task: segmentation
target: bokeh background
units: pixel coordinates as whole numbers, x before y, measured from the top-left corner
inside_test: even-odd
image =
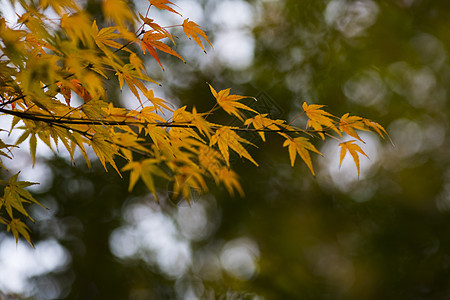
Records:
[[[233,166],[239,174],[246,197],[232,197],[221,187],[211,186],[208,195],[193,195],[190,207],[184,200],[171,197],[169,185],[161,180],[159,187],[162,201],[159,205],[139,184],[132,193],[127,192],[128,183],[112,171],[106,173],[98,163],[89,170],[81,160],[71,167],[64,155],[55,156],[43,148],[36,167],[29,169],[29,154],[23,153],[12,168],[21,169],[24,179],[43,183],[33,189],[36,197],[50,209],[33,208],[36,224],[31,224],[36,250],[31,249],[23,240],[17,244],[8,234],[0,233],[0,297],[10,299],[450,299],[450,177],[449,90],[450,0],[262,0],[186,1],[175,1],[183,15],[200,24],[215,46],[205,54],[191,41],[180,38],[176,50],[186,58],[187,64],[163,55],[164,73],[151,58],[147,62],[152,77],[163,83],[163,88],[155,88],[157,96],[172,100],[173,106],[195,105],[201,112],[211,108],[214,102],[206,83],[211,83],[218,89],[231,87],[233,93],[257,97],[252,107],[275,117],[292,120],[300,113],[302,102],[325,104],[330,112],[340,115],[348,112],[376,120],[388,130],[394,144],[370,134],[362,136],[366,143],[363,148],[371,159],[361,158],[361,173],[359,177],[352,161],[347,157],[340,169],[337,142],[315,139],[315,145],[326,156],[313,158],[316,177],[300,162],[292,169],[281,140],[273,134],[264,145],[248,135],[259,148],[249,149],[261,167],[234,157]],[[181,18],[151,10],[150,17],[163,25],[181,24]],[[127,90],[121,96],[111,83],[111,97],[128,107],[136,106]],[[98,20],[102,20],[99,1],[89,0],[84,4]],[[134,5],[139,12],[145,13],[148,2],[135,0]],[[297,119],[295,125],[304,126],[304,120]]]

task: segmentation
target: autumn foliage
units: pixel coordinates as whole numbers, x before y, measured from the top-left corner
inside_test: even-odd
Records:
[[[0,113],[13,116],[11,127],[1,129],[9,132],[16,130],[22,132],[15,144],[0,143],[0,155],[2,159],[14,159],[13,152],[20,143],[29,143],[33,165],[36,158],[37,140],[41,141],[53,150],[65,149],[74,161],[77,150],[90,166],[86,148],[90,147],[106,170],[110,166],[119,174],[128,173],[130,191],[140,179],[158,201],[158,195],[155,185],[156,176],[173,182],[175,195],[182,195],[188,202],[192,190],[203,192],[208,190],[208,181],[224,186],[230,194],[244,194],[230,162],[230,150],[258,167],[251,153],[252,145],[241,133],[256,132],[264,142],[270,133],[280,135],[284,140],[283,146],[287,148],[292,167],[298,155],[314,176],[311,153],[322,155],[311,142],[312,135],[323,139],[331,137],[341,141],[341,162],[349,151],[359,172],[359,155],[367,155],[355,142],[362,141],[356,130],[372,131],[384,137],[387,133],[380,124],[364,118],[347,114],[339,118],[324,110],[324,106],[304,103],[299,115],[306,115],[308,120],[303,129],[293,126],[284,120],[272,119],[266,114],[261,114],[241,101],[249,96],[233,95],[230,89],[218,90],[211,85],[211,109],[201,113],[194,107],[172,108],[169,101],[157,97],[151,87],[159,83],[152,79],[142,57],[149,54],[160,67],[165,66],[158,55],[163,52],[186,62],[181,54],[175,51],[175,34],[183,34],[197,44],[206,53],[205,46],[212,45],[206,34],[195,22],[181,16],[176,5],[167,0],[149,0],[148,9],[140,13],[132,10],[124,0],[102,0],[102,12],[109,25],[102,27],[74,1],[41,0],[37,1],[10,1],[22,6],[27,13],[18,16],[17,23],[11,24],[0,18]],[[7,181],[1,181],[4,191],[0,204],[0,220],[17,239],[21,235],[31,243],[24,217],[31,219],[25,208],[27,204],[38,203],[25,188],[35,183],[19,181],[16,173]],[[122,91],[125,84],[135,97],[137,109],[132,110],[114,106],[108,98],[105,86],[116,82]],[[180,25],[160,26],[150,17],[155,9],[180,16]],[[226,126],[209,121],[214,113],[220,109],[239,121],[240,126]],[[72,98],[76,95],[84,101],[82,105],[72,107]],[[126,160],[126,165],[121,169],[115,164],[118,159]],[[344,133],[355,139],[348,141],[341,140]]]

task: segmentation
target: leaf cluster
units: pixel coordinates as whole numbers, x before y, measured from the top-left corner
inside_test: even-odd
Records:
[[[341,138],[343,131],[361,142],[356,130],[373,131],[383,136],[387,133],[377,122],[347,114],[339,118],[323,110],[323,106],[304,103],[302,113],[309,118],[304,130],[257,111],[241,102],[247,96],[233,95],[228,88],[217,92],[210,84],[212,107],[208,112],[198,112],[196,107],[172,109],[169,101],[156,97],[150,86],[158,83],[149,76],[142,56],[148,54],[164,69],[158,53],[162,52],[176,57],[185,62],[184,58],[174,49],[175,41],[172,31],[179,27],[187,38],[192,38],[206,54],[201,38],[212,46],[207,36],[195,22],[185,19],[181,24],[163,27],[150,18],[152,11],[156,9],[181,16],[174,4],[167,0],[149,0],[147,13],[138,15],[122,0],[102,0],[102,12],[110,24],[101,28],[94,19],[73,0],[57,1],[53,0],[29,1],[18,1],[27,13],[19,16],[16,24],[8,24],[5,19],[0,19],[0,113],[13,117],[12,126],[6,131],[23,130],[15,145],[7,145],[0,140],[0,159],[12,159],[11,152],[19,145],[28,141],[33,165],[35,161],[38,139],[54,151],[61,149],[68,152],[73,162],[79,152],[90,166],[87,148],[92,150],[107,171],[110,165],[117,173],[129,172],[129,186],[130,190],[141,180],[158,201],[158,194],[155,184],[155,176],[174,182],[174,195],[180,195],[189,201],[192,190],[203,192],[208,191],[208,180],[225,187],[230,194],[244,194],[237,175],[231,168],[230,151],[258,166],[246,146],[253,145],[243,136],[244,132],[256,132],[266,142],[266,133],[271,132],[282,136],[293,167],[298,154],[314,175],[310,152],[320,153],[311,142],[310,138],[317,135],[324,139],[334,132]],[[0,220],[17,239],[21,234],[31,243],[27,227],[16,215],[31,219],[24,206],[29,203],[38,203],[25,188],[33,183],[17,181],[18,174],[14,174],[4,185],[4,195],[0,204],[1,213],[7,212]],[[115,106],[108,100],[105,85],[116,79],[121,91],[125,83],[136,99],[136,109],[127,109]],[[209,116],[221,110],[240,121],[241,127],[226,126],[208,121]],[[351,154],[359,171],[358,153],[366,155],[353,141],[341,142],[341,162],[347,151]],[[120,170],[115,162],[122,157],[127,164]],[[72,106],[72,97],[80,97],[82,105]],[[48,17],[50,9],[57,14],[58,19]],[[136,51],[133,45],[139,46],[142,52]]]

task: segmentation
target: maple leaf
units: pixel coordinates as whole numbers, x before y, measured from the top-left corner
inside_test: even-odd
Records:
[[[228,148],[232,149],[242,157],[247,159],[257,166],[259,166],[257,162],[253,159],[247,151],[240,143],[246,143],[251,145],[256,146],[241,137],[230,127],[225,126],[218,129],[215,134],[211,137],[210,146],[212,146],[217,143],[220,151],[225,160],[228,167],[229,165],[229,152]]]
[[[122,152],[127,160],[132,161],[132,151],[138,152],[143,155],[150,155],[152,154],[150,150],[141,144],[145,139],[138,138],[136,133],[132,131],[128,128],[129,129],[123,128],[128,132],[115,132],[112,142],[120,147],[121,152]]]
[[[233,171],[227,168],[221,168],[219,172],[219,177],[225,186],[227,190],[232,196],[234,195],[234,191],[236,191],[242,196],[240,197],[244,197],[244,192],[239,182],[239,179],[237,174]]]
[[[164,69],[157,54],[156,49],[174,56],[185,62],[185,61],[177,52],[172,49],[167,45],[158,40],[165,38],[166,35],[156,31],[147,31],[144,35],[141,41],[141,47],[144,54],[146,49],[158,63],[164,71]]]
[[[77,11],[79,10],[79,8],[74,0],[42,0],[40,1],[39,1],[41,6],[45,9],[49,6],[59,15],[61,16],[65,13],[64,12],[70,9]]]
[[[79,96],[83,99],[85,103],[89,102],[92,98],[90,94],[87,90],[88,89],[84,88],[80,80],[76,79],[72,79],[63,83],[60,82],[56,84],[59,86],[61,94],[63,94],[65,101],[69,106],[70,104],[71,96],[71,92],[72,90]]]
[[[354,145],[355,140],[350,140],[352,141],[343,142],[338,145],[341,147],[340,156],[340,162],[339,166],[341,166],[342,162],[346,155],[348,150],[351,155],[352,156],[356,166],[357,167],[358,175],[359,177],[360,171],[359,157],[358,152],[362,154],[368,158],[368,157],[360,147],[359,145],[355,144]]]
[[[116,59],[117,59],[108,48],[104,47],[106,46],[113,47],[111,48],[119,49],[123,47],[123,45],[115,41],[115,39],[121,38],[121,35],[115,32],[117,28],[113,27],[107,27],[103,28],[99,31],[95,19],[91,27],[91,34],[97,46],[107,55]],[[125,50],[129,50],[125,48]]]
[[[135,14],[130,8],[126,1],[122,0],[102,0],[102,10],[106,18],[112,19],[115,23],[121,26],[124,25],[124,21],[129,21],[127,22],[133,23],[136,18]]]
[[[143,62],[135,53],[131,53],[129,57],[129,61],[132,66],[137,70],[140,71],[145,72],[145,68]]]
[[[339,122],[339,128],[341,132],[343,131],[349,135],[355,138],[364,143],[364,142],[359,136],[355,130],[356,129],[360,130],[369,131],[368,130],[364,122],[363,123],[363,118],[356,116],[349,116],[349,113],[345,113],[341,118]]]
[[[116,165],[114,160],[114,156],[118,154],[117,146],[109,142],[112,139],[104,133],[96,133],[91,140],[91,144],[92,148],[102,164],[106,171],[107,171],[106,165],[106,161],[110,163],[110,164],[117,172],[121,177],[121,175]]]
[[[206,145],[200,145],[198,153],[198,161],[201,167],[212,175],[216,183],[219,184],[221,179],[220,174],[221,167],[223,160],[222,156],[217,150]]]
[[[175,111],[173,118],[174,122],[181,123],[185,123],[188,125],[192,124],[194,128],[196,128],[201,134],[209,138],[212,136],[210,135],[211,129],[211,124],[204,119],[203,116],[204,114],[198,113],[194,106],[192,113],[186,110],[186,106],[183,106]],[[203,141],[198,135],[193,132],[193,136],[199,140]],[[194,131],[190,128],[188,128],[189,132]]]
[[[122,171],[131,171],[130,176],[129,191],[131,191],[137,182],[140,177],[148,189],[154,196],[158,202],[158,198],[155,187],[153,177],[152,175],[156,175],[168,179],[167,175],[156,165],[159,161],[156,159],[147,159],[140,161],[134,161],[130,162],[122,168]]]
[[[201,134],[206,135],[210,140],[211,136],[210,134],[211,128],[211,123],[207,122],[205,118],[202,116],[207,115],[202,113],[198,113],[196,107],[193,107],[192,114],[192,124],[198,129]]]
[[[311,127],[315,129],[321,137],[323,139],[325,139],[323,132],[329,129],[332,129],[340,135],[341,134],[335,125],[335,121],[332,120],[333,115],[321,109],[325,105],[316,105],[314,104],[308,105],[305,101],[302,106],[302,107],[309,119],[308,122],[308,127]]]
[[[174,190],[174,197],[176,197],[181,193],[185,199],[189,204],[191,195],[192,190],[199,192],[208,190],[207,186],[204,180],[202,171],[197,165],[193,164],[188,164],[190,165],[177,166],[174,171],[175,171]]]
[[[312,151],[322,155],[315,147],[315,146],[310,143],[308,139],[303,137],[292,138],[288,137],[283,144],[283,148],[284,147],[288,146],[289,156],[290,156],[291,166],[294,166],[296,158],[297,152],[306,164],[310,170],[315,177],[315,175],[312,164],[311,158],[308,151]]]
[[[241,109],[247,110],[258,114],[255,110],[242,103],[237,102],[242,99],[249,98],[246,96],[230,95],[230,89],[221,90],[217,93],[215,89],[210,85],[208,84],[212,93],[220,107],[226,112],[231,115],[236,116],[239,120],[243,121],[243,114],[238,110]]]
[[[172,8],[167,5],[176,5],[171,2],[167,0],[149,0],[150,4],[158,8],[158,9],[170,11],[171,12],[177,14],[181,16],[181,14],[176,11]]]
[[[140,79],[157,83],[147,76],[143,74],[138,72],[134,67],[134,66],[130,64],[126,64],[117,71],[115,75],[117,75],[119,80],[120,90],[122,91],[123,86],[124,82],[126,82],[130,90],[136,97],[139,101],[142,107],[143,105],[140,99],[139,93],[136,87],[143,93],[146,94],[148,90]]]
[[[363,119],[364,124],[369,128],[376,132],[377,133],[384,139],[385,139],[384,135],[386,135],[389,139],[392,145],[394,145],[393,141],[392,140],[383,126],[382,126],[378,123],[370,120],[368,119]]]
[[[166,104],[170,104],[165,100],[160,98],[155,97],[154,94],[153,90],[150,89],[143,93],[147,98],[153,105],[154,106],[156,111],[158,111],[158,108],[162,113],[162,108],[166,109],[169,111],[174,111]]]
[[[34,183],[25,181],[17,181],[20,172],[14,175],[6,182],[2,180],[0,182],[2,185],[6,185],[4,191],[4,195],[0,202],[0,209],[4,206],[9,216],[13,219],[13,208],[18,211],[25,216],[33,220],[26,211],[22,203],[34,203],[38,204],[42,206],[38,201],[34,199],[32,195],[26,190],[24,188],[38,183]]]
[[[90,21],[87,13],[83,12],[77,13],[72,15],[66,14],[61,17],[61,27],[65,29],[65,31],[69,36],[75,45],[79,40],[85,45],[91,48],[93,39],[92,40]]]
[[[36,52],[40,54],[38,55],[43,55],[47,54],[44,49],[45,48],[59,53],[59,50],[54,47],[45,41],[43,40],[39,40],[36,36],[36,35],[30,32],[29,34],[28,32],[25,38],[25,41],[28,45],[29,49],[30,47],[33,52]]]
[[[157,111],[157,108],[155,107],[150,106],[146,106],[139,112],[137,116],[136,116],[138,120],[152,124],[158,122],[165,122],[165,119],[163,118],[159,115],[153,112],[153,111]]]
[[[185,19],[182,25],[183,29],[184,32],[189,39],[194,39],[194,40],[203,50],[206,54],[206,51],[203,46],[199,37],[199,35],[205,39],[209,44],[212,47],[211,43],[204,32],[201,30],[199,25],[192,21],[189,21],[189,17],[188,19]]]
[[[155,31],[160,33],[164,35],[170,39],[175,46],[175,41],[172,35],[166,29],[162,27],[158,24],[152,21],[154,21],[155,20],[142,16],[139,12],[139,15],[141,19],[144,23],[145,24],[149,26]]]
[[[83,143],[89,143],[87,139],[79,133],[77,132],[73,132],[70,136],[71,143],[70,144],[70,148],[69,152],[71,156],[73,163],[73,155],[76,147],[77,145],[82,154],[84,159],[85,159],[86,163],[90,169],[91,165],[89,158],[85,149]]]
[[[27,240],[30,245],[34,248],[34,246],[31,240],[29,233],[30,230],[28,226],[19,219],[12,219],[7,225],[7,231],[11,231],[15,238],[17,244],[19,236],[21,235]]]
[[[164,148],[166,148],[170,149],[170,144],[168,139],[168,135],[166,131],[160,127],[158,127],[154,125],[149,124],[145,129],[146,135],[147,135],[151,138],[154,143],[154,146],[159,150],[160,146],[164,146]]]
[[[263,141],[265,141],[265,134],[263,130],[265,129],[276,130],[280,129],[281,128],[277,125],[281,125],[285,122],[282,120],[274,120],[265,117],[269,114],[259,114],[254,117],[255,118],[250,118],[246,120],[245,119],[244,125],[248,125],[252,124],[254,128],[262,131],[258,131],[258,133]]]

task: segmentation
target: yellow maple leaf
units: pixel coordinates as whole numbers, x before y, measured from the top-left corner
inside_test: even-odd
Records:
[[[239,182],[239,179],[237,174],[233,171],[227,168],[221,168],[219,172],[219,176],[221,181],[222,181],[226,188],[228,192],[232,195],[234,195],[234,191],[236,191],[242,196],[240,197],[244,197],[244,192]]]
[[[114,74],[118,76],[120,88],[121,92],[123,87],[124,82],[127,83],[130,90],[136,97],[139,101],[142,107],[143,104],[140,98],[137,88],[145,95],[148,91],[144,84],[141,80],[152,81],[150,82],[157,83],[147,76],[143,74],[138,72],[132,64],[127,64],[122,67]]]
[[[50,6],[57,14],[61,16],[67,11],[71,10],[78,11],[79,9],[78,5],[77,5],[76,1],[70,0],[42,0],[40,1],[39,2],[40,6],[45,9]]]
[[[152,89],[150,89],[143,93],[147,98],[153,105],[156,111],[158,111],[158,108],[162,113],[162,108],[166,109],[169,111],[173,112],[173,108],[172,110],[168,105],[169,104],[166,100],[159,98],[155,97]]]
[[[249,97],[237,95],[230,95],[230,89],[221,90],[217,93],[215,89],[210,85],[209,86],[211,91],[217,102],[221,108],[229,114],[235,116],[243,122],[243,114],[238,110],[241,109],[247,110],[257,114],[257,112],[243,103],[237,102],[240,100]]]
[[[173,115],[173,121],[176,123],[183,124],[189,126],[188,130],[190,133],[194,128],[198,130],[201,134],[210,138],[211,127],[211,123],[207,122],[204,118],[202,113],[198,113],[195,107],[193,108],[192,112],[186,111],[186,106],[183,106],[175,111]],[[191,134],[199,140],[204,140],[195,134]]]
[[[363,119],[364,124],[370,129],[375,132],[379,134],[383,139],[385,139],[384,135],[386,135],[390,141],[393,146],[394,144],[392,140],[383,126],[382,126],[378,123],[370,120],[368,119]]]
[[[120,49],[122,48],[127,51],[132,52],[126,48],[123,48],[123,45],[114,40],[121,38],[121,35],[116,32],[116,27],[107,27],[103,28],[99,31],[95,19],[91,27],[91,34],[97,46],[109,57],[117,61],[121,61],[117,56],[113,54],[114,53],[105,46],[108,46],[116,49]]]
[[[207,146],[208,145],[200,145],[198,152],[198,161],[200,166],[205,170],[210,173],[214,180],[215,180],[216,184],[220,184],[220,170],[223,162],[223,158],[219,152],[215,149]]]
[[[323,139],[325,139],[324,132],[329,129],[332,129],[340,135],[341,134],[335,125],[336,122],[332,119],[333,115],[321,109],[325,105],[314,105],[316,104],[308,105],[305,101],[302,106],[302,107],[309,119],[308,122],[308,127],[311,127],[315,129],[321,137]]]
[[[194,40],[203,50],[206,54],[206,51],[201,42],[199,35],[205,39],[209,44],[212,47],[211,43],[204,32],[201,30],[199,25],[192,21],[189,21],[189,19],[185,19],[182,25],[183,29],[184,32],[189,39],[192,37]]]
[[[291,138],[290,137],[284,141],[283,147],[288,146],[289,156],[290,156],[291,166],[294,166],[296,158],[297,152],[306,164],[310,170],[313,175],[315,175],[312,164],[311,158],[308,151],[312,151],[322,155],[315,147],[315,146],[310,143],[308,139],[303,137]]]
[[[131,191],[139,179],[142,179],[147,188],[154,196],[158,202],[158,198],[155,187],[153,177],[152,175],[156,175],[168,179],[167,175],[157,166],[158,160],[156,159],[146,159],[141,161],[134,161],[130,162],[121,169],[123,171],[130,171],[129,191]]]
[[[240,155],[239,156],[247,159],[257,166],[258,164],[241,144],[244,143],[252,145],[256,147],[256,146],[241,137],[230,127],[225,126],[218,129],[215,134],[211,137],[210,146],[212,146],[217,143],[220,151],[225,160],[228,167],[229,165],[229,152],[228,148],[230,148]]]
[[[369,131],[368,130],[364,122],[363,123],[363,118],[356,116],[349,116],[349,113],[345,113],[341,118],[339,122],[339,128],[341,132],[344,132],[353,137],[364,143],[364,142],[359,136],[355,130],[356,129],[360,130]]]
[[[102,0],[102,10],[106,18],[111,19],[119,26],[123,26],[125,21],[131,22],[131,24],[135,21],[136,17],[135,13],[132,11],[126,1],[122,0]]]
[[[358,152],[362,154],[368,158],[368,157],[360,147],[359,145],[355,144],[354,145],[355,140],[350,140],[352,141],[343,142],[338,145],[341,147],[340,156],[340,162],[339,166],[341,166],[342,162],[346,155],[348,150],[351,155],[354,161],[357,168],[358,174],[359,177],[360,171],[359,157]]]
[[[109,142],[111,139],[110,137],[102,133],[96,133],[91,139],[91,144],[92,148],[107,172],[106,163],[107,161],[117,172],[121,177],[121,175],[116,165],[114,160],[114,156],[118,154],[118,147],[115,145]]]
[[[204,179],[204,174],[202,169],[198,167],[198,165],[190,163],[186,164],[180,166],[181,162],[179,162],[171,166],[174,173],[174,179],[173,196],[176,197],[181,193],[181,194],[189,204],[191,196],[191,191],[202,192],[207,191],[208,188]]]
[[[72,40],[75,45],[79,41],[80,41],[89,48],[92,48],[92,44],[93,40],[91,34],[91,23],[88,14],[85,12],[80,12],[70,15],[65,13],[61,18],[60,23],[61,21],[61,26]]]
[[[250,118],[246,120],[245,119],[244,125],[253,125],[253,126],[258,132],[258,133],[263,141],[265,141],[265,135],[264,130],[268,129],[271,130],[278,130],[280,129],[279,125],[281,125],[285,122],[282,120],[273,120],[269,118],[265,117],[269,114],[259,114],[254,117],[255,118]]]
[[[166,122],[165,119],[153,111],[157,111],[156,107],[152,106],[146,106],[138,113],[137,113],[136,117],[139,121],[151,124],[154,124],[158,122]]]
[[[19,219],[12,219],[7,225],[7,231],[11,231],[15,238],[17,244],[19,236],[21,235],[27,240],[30,245],[34,248],[34,246],[31,240],[29,233],[30,230],[28,226]]]

